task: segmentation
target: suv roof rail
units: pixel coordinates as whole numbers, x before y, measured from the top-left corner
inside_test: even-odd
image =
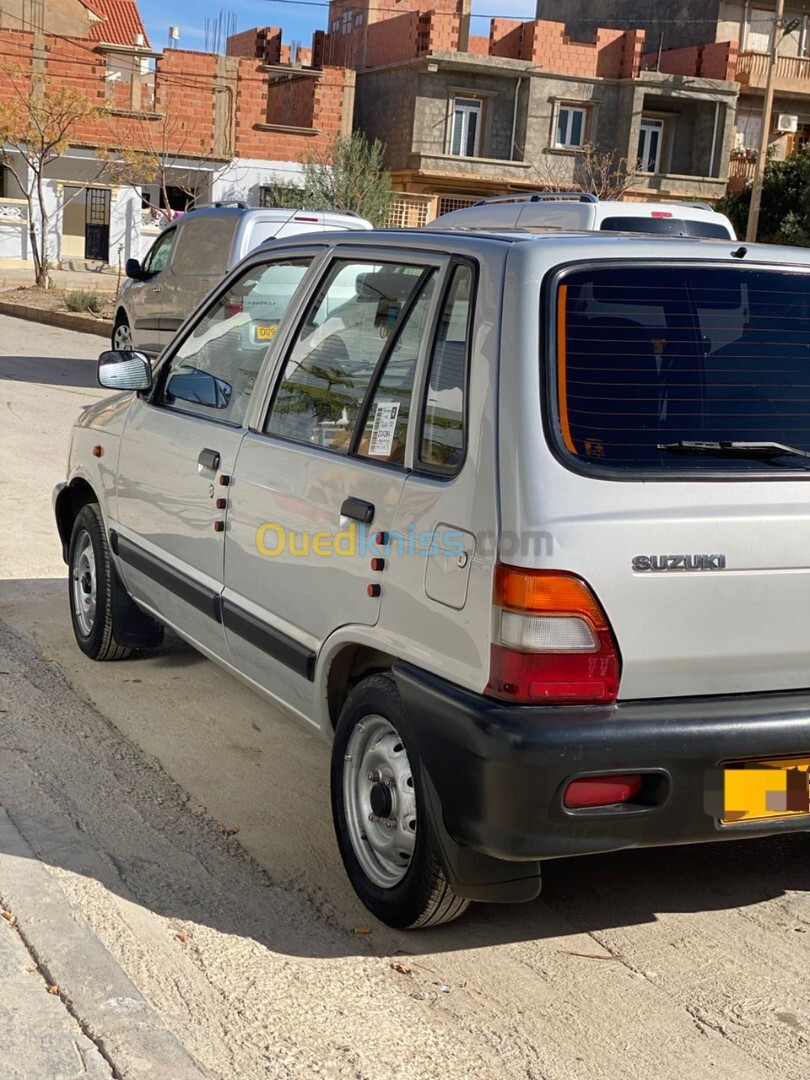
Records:
[[[554,201],[567,200],[589,203],[599,203],[597,194],[571,191],[543,191],[541,192],[518,192],[505,195],[489,197],[478,201],[473,205],[478,206],[496,203]]]
[[[195,210],[212,208],[233,207],[240,209],[249,209],[248,205],[244,202],[240,200],[216,201],[210,203],[198,204],[188,208],[187,212],[191,212]]]
[[[716,212],[716,208],[704,202],[688,200],[682,204],[690,207],[708,211],[713,213]]]

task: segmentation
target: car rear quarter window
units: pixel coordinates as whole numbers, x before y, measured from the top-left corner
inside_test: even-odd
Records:
[[[775,269],[682,265],[610,265],[564,273],[551,291],[555,329],[550,350],[549,385],[553,387],[551,429],[559,450],[567,460],[587,469],[697,474],[704,470],[735,472],[757,470],[779,475],[810,468],[810,457],[778,451],[778,445],[810,452],[810,273]],[[771,444],[765,447],[722,446],[729,443]]]

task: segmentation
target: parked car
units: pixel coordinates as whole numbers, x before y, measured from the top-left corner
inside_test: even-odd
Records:
[[[426,227],[430,229],[479,229],[487,231],[504,229],[537,230],[570,230],[640,232],[661,235],[736,239],[730,219],[705,204],[694,202],[673,203],[601,201],[593,194],[562,192],[536,192],[532,193],[518,193],[484,199],[473,205],[440,216]]]
[[[273,208],[253,209],[239,203],[197,208],[176,216],[157,238],[141,264],[138,259],[128,259],[125,267],[127,278],[117,300],[112,339],[113,349],[135,348],[155,358],[188,316],[222,278],[251,250],[270,240],[311,232],[365,230],[372,229],[371,223],[354,214]],[[277,281],[276,298],[280,312],[292,295],[293,285],[285,297]]]
[[[78,647],[96,661],[159,645],[166,626],[332,744],[331,799],[337,839],[349,879],[368,909],[394,927],[428,926],[455,918],[472,901],[527,901],[539,894],[542,860],[647,846],[726,840],[808,829],[810,576],[801,548],[810,531],[810,254],[799,249],[612,234],[496,234],[414,230],[304,236],[252,252],[183,326],[155,367],[137,351],[102,353],[98,381],[124,392],[84,409],[74,429],[67,476],[55,492],[56,519],[69,572],[70,611]],[[286,301],[280,320],[273,299],[276,281]]]

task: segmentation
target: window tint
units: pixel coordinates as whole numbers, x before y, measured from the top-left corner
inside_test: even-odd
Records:
[[[435,284],[431,276],[425,283],[385,362],[385,366],[368,411],[364,429],[358,445],[358,454],[379,460],[403,465],[415,371]]]
[[[810,274],[725,268],[614,266],[567,274],[557,293],[557,349],[554,357],[558,399],[557,434],[569,455],[592,466],[687,470],[806,469],[810,459],[749,447],[695,446],[688,443],[769,442],[810,450]]]
[[[172,269],[175,274],[181,276],[210,275],[224,275],[228,268],[229,256],[238,219],[237,213],[218,216],[204,214],[195,218],[193,210],[177,230],[178,238],[175,248]]]
[[[464,452],[464,396],[471,321],[471,307],[473,276],[471,268],[460,264],[454,270],[447,298],[442,312],[429,366],[420,453],[420,460],[431,467],[449,471],[454,470],[461,464]]]
[[[422,281],[425,269],[420,267],[337,261],[309,307],[292,349],[265,429],[267,433],[344,452],[349,450],[360,409],[379,360],[404,309]]]
[[[725,224],[718,222],[672,218],[663,218],[624,216],[606,217],[599,228],[604,231],[625,231],[691,237],[730,239],[729,229]]]
[[[162,404],[193,414],[234,424],[242,424],[258,372],[281,319],[309,265],[310,259],[297,259],[251,267],[241,276],[202,318],[171,359],[162,394]]]
[[[177,229],[172,229],[159,237],[151,248],[146,260],[144,268],[146,272],[154,274],[161,272],[166,266],[176,235]]]

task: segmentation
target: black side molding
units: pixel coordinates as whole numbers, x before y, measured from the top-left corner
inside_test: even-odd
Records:
[[[315,652],[273,627],[261,621],[226,599],[222,603],[222,616],[225,628],[280,662],[311,682],[314,681],[316,656]]]
[[[113,551],[126,563],[177,595],[191,606],[221,623],[220,603],[218,594],[194,581],[186,575],[176,570],[115,532],[111,532],[110,541]]]

